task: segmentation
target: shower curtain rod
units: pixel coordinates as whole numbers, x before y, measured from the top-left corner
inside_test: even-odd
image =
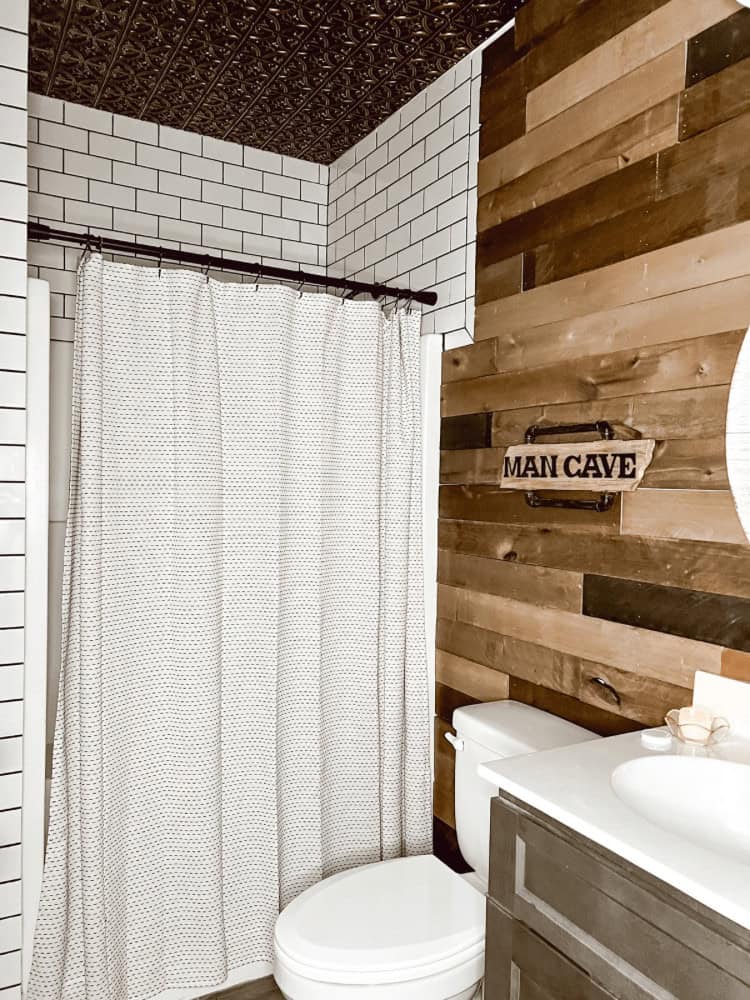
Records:
[[[311,284],[349,291],[352,295],[368,293],[374,298],[391,297],[434,306],[437,302],[437,294],[433,291],[418,291],[380,284],[363,282],[286,268],[259,264],[233,259],[122,240],[83,231],[72,231],[53,228],[45,224],[30,222],[28,226],[28,237],[30,241],[54,241],[72,243],[101,252],[149,257],[160,261],[195,265],[208,269],[222,270],[296,282],[300,284]]]

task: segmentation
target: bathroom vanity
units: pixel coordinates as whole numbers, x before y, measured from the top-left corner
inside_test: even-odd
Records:
[[[492,803],[490,875],[487,915],[485,1000],[695,1000],[747,1000],[750,995],[750,935],[749,931],[503,791]]]
[[[685,747],[663,730],[650,730],[483,764],[478,773],[500,790],[491,807],[490,873],[487,909],[486,1000],[748,1000],[750,996],[750,740],[733,738],[707,751]]]

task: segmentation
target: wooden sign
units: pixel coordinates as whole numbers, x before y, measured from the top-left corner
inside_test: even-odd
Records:
[[[651,461],[655,446],[655,440],[603,440],[594,442],[570,443],[523,444],[509,447],[504,457],[501,486],[505,488],[531,490],[541,489],[610,492],[628,492],[636,489]]]

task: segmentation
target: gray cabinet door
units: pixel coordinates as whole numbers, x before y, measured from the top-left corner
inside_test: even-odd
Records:
[[[531,931],[617,1000],[750,1000],[750,934],[639,869],[509,797],[493,800],[489,894],[511,919]],[[488,939],[488,955],[495,944]]]

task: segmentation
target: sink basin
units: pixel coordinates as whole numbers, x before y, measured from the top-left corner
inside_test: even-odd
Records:
[[[667,755],[660,757],[641,757],[624,762],[615,768],[611,775],[611,784],[616,795],[631,809],[660,828],[719,854],[750,866],[750,765],[705,757]]]

